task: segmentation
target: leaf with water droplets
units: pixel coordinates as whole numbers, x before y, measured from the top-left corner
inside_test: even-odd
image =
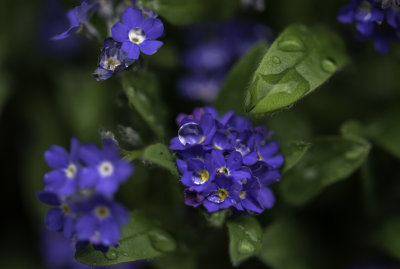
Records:
[[[281,144],[282,152],[285,158],[285,162],[283,167],[282,169],[282,173],[286,173],[287,172],[297,164],[308,150],[310,148],[311,144],[306,142],[300,141],[292,141]]]
[[[161,139],[163,138],[165,134],[164,130],[165,114],[166,110],[162,102],[160,97],[158,81],[154,74],[145,72],[134,75],[130,74],[122,77],[123,89],[129,101],[129,102],[151,129],[156,136]]]
[[[359,168],[366,158],[370,149],[370,144],[366,141],[360,138],[354,137],[322,137],[310,140],[312,145],[298,164],[285,175],[280,184],[280,192],[284,200],[289,204],[299,206],[304,204],[316,196],[330,185],[351,175],[355,170]]]
[[[382,113],[377,115],[372,119],[368,120],[364,123],[352,120],[346,122],[342,125],[341,130],[344,135],[354,135],[367,138],[380,147],[392,154],[398,158],[400,158],[400,125],[398,124],[400,116],[400,109],[397,107],[391,107],[386,111]]]
[[[174,159],[171,154],[167,146],[163,144],[158,143],[158,144],[151,145],[146,148],[143,153],[142,158],[143,160],[148,162],[153,163],[161,167],[166,169],[176,176],[179,176],[179,174],[176,167]]]
[[[251,257],[257,254],[261,247],[262,243],[262,229],[260,225],[257,220],[253,217],[249,216],[244,216],[231,220],[226,223],[228,228],[229,235],[230,241],[230,255],[232,263],[236,265],[240,263],[246,259]]]
[[[175,241],[170,234],[156,226],[140,212],[136,211],[131,213],[131,221],[122,228],[122,233],[118,248],[112,247],[104,254],[102,252],[94,250],[92,246],[89,246],[82,250],[76,252],[75,257],[76,260],[84,264],[91,265],[104,266],[113,265],[121,263],[152,258],[157,257],[165,253],[173,251],[176,247]]]
[[[246,111],[255,114],[261,114],[281,109],[290,105],[313,91],[347,63],[347,58],[342,40],[335,34],[321,27],[314,27],[310,28],[300,25],[294,25],[287,28],[277,39],[268,50],[254,74],[246,99]]]
[[[244,110],[243,108],[244,106],[245,90],[248,86],[256,69],[262,58],[265,54],[267,50],[267,45],[263,43],[258,43],[251,48],[234,66],[226,78],[222,86],[217,98],[215,102],[215,106],[220,113],[225,112],[232,109],[238,114],[242,114]]]

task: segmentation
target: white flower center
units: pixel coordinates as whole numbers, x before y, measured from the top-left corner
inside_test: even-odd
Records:
[[[103,161],[98,168],[98,170],[100,174],[102,177],[106,177],[112,175],[113,173],[114,168],[112,163],[108,161]]]
[[[108,207],[103,206],[99,206],[95,208],[95,214],[99,219],[103,219],[109,217],[110,215],[110,211]]]
[[[117,58],[113,57],[109,57],[105,59],[104,64],[104,68],[109,70],[114,71],[121,63]]]
[[[75,176],[77,171],[77,167],[72,162],[67,168],[66,170],[65,168],[65,174],[68,179],[73,179]]]
[[[144,30],[141,28],[137,27],[130,30],[128,36],[129,34],[129,40],[133,43],[138,44],[142,43],[145,39],[146,38]]]

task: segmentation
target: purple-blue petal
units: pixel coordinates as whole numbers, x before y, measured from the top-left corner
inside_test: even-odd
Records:
[[[82,145],[79,150],[79,154],[80,160],[82,160],[85,165],[95,165],[99,164],[102,160],[102,156],[103,156],[102,152],[96,145],[92,144],[84,144],[86,145]]]
[[[123,24],[119,22],[118,22],[112,26],[111,31],[113,39],[119,42],[124,42],[129,41],[129,28]]]
[[[44,156],[46,162],[50,167],[54,169],[65,168],[68,166],[69,162],[69,156],[66,150],[63,148],[59,146],[55,145],[53,145],[46,151]]]
[[[121,17],[121,20],[123,24],[131,29],[134,28],[143,26],[142,25],[142,14],[140,10],[135,8],[129,7],[127,7],[125,11],[123,13]]]
[[[60,201],[57,194],[53,192],[45,191],[39,191],[37,194],[37,198],[42,202],[49,205],[53,206],[57,206],[60,205]]]
[[[147,55],[152,55],[158,51],[159,49],[163,44],[163,42],[155,40],[146,40],[141,43],[140,42],[139,48],[140,46],[140,51]]]
[[[46,226],[49,230],[54,231],[58,231],[63,228],[64,216],[64,215],[61,209],[59,208],[51,208],[47,213],[45,219]]]
[[[87,167],[82,169],[81,169],[79,173],[78,182],[79,187],[84,188],[89,188],[94,186],[101,178],[98,171],[96,167]]]
[[[163,34],[164,28],[163,23],[158,19],[148,19],[143,25],[143,29],[145,33],[147,41],[148,40],[153,40],[159,37]]]
[[[132,174],[134,170],[134,169],[133,165],[129,162],[125,160],[119,160],[114,163],[114,175],[118,182],[125,182]]]
[[[135,44],[129,41],[124,41],[122,44],[122,45],[121,49],[126,52],[127,56],[127,58],[135,60],[139,58],[140,51],[138,45]]]
[[[101,243],[104,245],[109,246],[117,244],[121,233],[119,225],[114,221],[111,219],[107,219],[103,221],[102,221],[100,225],[99,231],[101,240]]]
[[[92,235],[96,232],[97,224],[97,219],[92,215],[84,215],[78,219],[75,226],[78,241],[79,240],[89,240]]]

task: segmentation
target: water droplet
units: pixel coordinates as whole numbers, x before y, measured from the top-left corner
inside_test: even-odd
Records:
[[[286,35],[288,36],[284,36],[279,42],[278,40],[278,48],[284,51],[292,51],[290,52],[298,51],[302,51],[306,48],[305,47],[303,42],[299,37],[291,35]]]
[[[183,145],[187,145],[188,144],[190,145],[199,144],[203,142],[205,138],[204,135],[202,128],[196,123],[192,122],[190,122],[181,126],[178,132],[178,137],[180,141]]]
[[[308,168],[304,170],[304,177],[306,180],[313,181],[317,178],[318,174],[318,171],[316,169],[312,168]]]
[[[331,73],[335,71],[336,71],[337,67],[336,63],[333,59],[329,58],[325,58],[325,59],[321,61],[321,68],[326,72]]]
[[[209,172],[207,170],[201,169],[197,169],[199,170],[194,171],[192,176],[192,180],[195,184],[200,185],[205,183],[209,178]]]
[[[121,252],[121,255],[127,257],[128,257],[128,253],[126,252]]]
[[[118,258],[118,253],[114,250],[110,250],[104,254],[105,257],[110,260],[114,260]]]
[[[238,245],[238,249],[239,253],[244,254],[252,254],[255,250],[255,246],[250,242],[246,240],[241,240]]]
[[[275,64],[280,64],[281,62],[280,58],[276,56],[274,56],[273,55],[272,60]]]
[[[355,159],[359,157],[365,152],[363,148],[361,147],[357,147],[359,148],[356,148],[347,152],[346,151],[345,157],[348,159]]]
[[[236,152],[237,151],[243,156],[247,155],[250,151],[249,147],[243,143],[239,142],[238,141],[235,145]]]
[[[169,252],[174,250],[176,246],[175,242],[171,236],[162,230],[156,229],[149,231],[149,237],[152,245],[154,249],[155,249],[162,252]]]

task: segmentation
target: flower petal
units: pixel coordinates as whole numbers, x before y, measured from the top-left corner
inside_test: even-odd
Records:
[[[123,24],[119,22],[118,22],[112,26],[111,31],[113,39],[119,42],[122,42],[129,41],[129,28]]]
[[[52,145],[45,153],[45,160],[48,165],[52,168],[55,169],[64,168],[68,166],[69,162],[69,156],[66,150],[63,148],[59,146],[55,145]]]
[[[147,41],[148,40],[153,40],[159,37],[163,34],[164,30],[164,27],[162,22],[158,19],[148,19],[143,25],[143,29],[145,33]]]
[[[94,216],[90,215],[85,215],[78,219],[78,220],[75,227],[76,229],[77,239],[80,240],[88,240],[95,233],[97,224],[97,220]]]
[[[139,45],[140,49],[143,53],[148,55],[152,55],[158,51],[159,49],[163,44],[163,42],[155,40],[146,40]]]
[[[131,29],[133,28],[142,26],[142,14],[140,10],[135,8],[129,7],[127,7],[125,11],[123,13],[121,17],[121,20],[123,24]]]
[[[123,43],[121,49],[126,52],[127,56],[127,58],[135,60],[139,58],[140,51],[138,46],[135,44],[129,41]]]
[[[63,228],[63,225],[64,215],[61,209],[59,208],[51,208],[47,213],[45,219],[46,226],[49,230],[53,231],[57,231]]]
[[[100,229],[99,229],[101,241],[102,244],[108,246],[118,244],[121,232],[119,225],[111,219],[107,219],[100,224]]]

